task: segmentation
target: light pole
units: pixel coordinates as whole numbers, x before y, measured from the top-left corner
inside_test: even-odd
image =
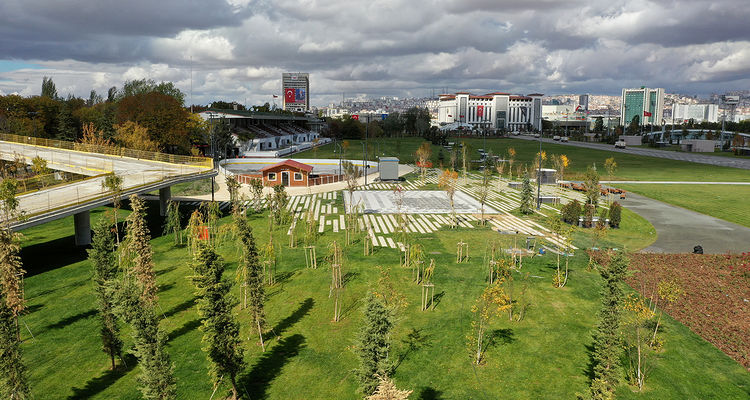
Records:
[[[537,186],[537,210],[539,210],[541,206],[541,199],[540,195],[541,179],[542,151],[542,138],[540,133],[539,140],[539,146],[538,163]]]
[[[364,181],[365,187],[367,184],[367,166],[366,162],[367,158],[367,153],[368,147],[367,149],[368,135],[370,118],[370,114],[368,113],[366,117],[366,129],[364,145],[363,160]]]

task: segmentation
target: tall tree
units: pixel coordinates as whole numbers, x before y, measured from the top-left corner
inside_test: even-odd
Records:
[[[127,121],[135,122],[139,125],[148,129],[149,139],[156,142],[163,150],[188,153],[190,146],[188,126],[189,112],[184,109],[179,101],[168,95],[156,92],[148,92],[125,97],[120,100],[117,106],[116,122],[120,124]]]
[[[383,305],[382,300],[370,292],[366,300],[364,315],[364,322],[359,331],[358,338],[357,352],[359,360],[359,368],[355,371],[359,381],[359,387],[363,394],[370,395],[374,393],[379,383],[378,376],[387,376],[391,370],[391,364],[389,360],[390,340],[390,333],[393,327],[393,321],[389,310]]]
[[[4,399],[23,400],[31,398],[26,376],[26,369],[23,363],[19,337],[18,336],[18,328],[14,311],[8,306],[4,291],[0,290],[0,394]]]
[[[587,204],[593,205],[595,209],[598,205],[599,200],[601,193],[599,182],[599,174],[597,170],[595,165],[588,168],[585,177],[585,195],[587,200]]]
[[[523,214],[531,214],[533,211],[533,191],[528,173],[524,177],[522,183],[521,198],[519,210]]]
[[[150,242],[150,233],[146,223],[146,206],[144,201],[136,195],[132,195],[130,198],[132,212],[127,218],[126,248],[131,270],[129,272],[133,274],[138,281],[142,288],[142,295],[144,301],[151,304],[155,304],[157,299],[157,290],[153,262],[152,258],[153,252]]]
[[[138,359],[141,370],[138,380],[141,392],[146,399],[166,400],[175,398],[176,385],[173,371],[174,367],[166,350],[166,335],[159,327],[159,322],[155,310],[155,305],[144,298],[143,286],[129,275],[125,275],[121,281],[115,297],[115,311],[120,318],[130,325],[134,344],[133,352]]]
[[[46,97],[52,99],[58,99],[58,94],[55,85],[51,77],[44,76],[43,78],[41,90],[41,97]]]
[[[102,340],[103,350],[110,358],[112,371],[116,368],[115,358],[121,356],[123,343],[119,335],[119,328],[114,311],[114,294],[110,288],[117,276],[118,271],[116,257],[114,252],[115,246],[111,225],[106,218],[100,218],[94,229],[94,237],[92,243],[92,248],[88,250],[89,258],[92,264],[95,288],[98,304],[101,327],[100,332]]]
[[[0,291],[2,291],[6,306],[10,309],[14,317],[16,326],[18,326],[18,317],[25,308],[24,289],[23,276],[25,273],[20,255],[19,234],[15,233],[8,229],[0,229]]]
[[[591,394],[594,399],[609,399],[613,398],[615,388],[619,379],[619,375],[616,370],[619,363],[622,350],[620,334],[621,306],[623,299],[622,282],[627,271],[628,261],[623,252],[617,252],[612,256],[608,265],[601,268],[601,274],[605,283],[602,294],[602,307],[599,314],[599,322],[594,336],[593,353],[593,366],[594,378],[591,383]]]
[[[61,140],[70,141],[76,141],[78,137],[77,128],[77,124],[74,117],[72,108],[68,101],[63,101],[59,110],[57,118],[58,123],[57,126],[57,138]]]
[[[230,285],[221,278],[225,269],[223,261],[209,244],[200,241],[193,265],[194,276],[190,278],[197,289],[198,303],[198,312],[202,320],[203,341],[203,350],[211,362],[209,373],[213,380],[215,386],[219,384],[224,376],[228,376],[232,387],[232,399],[238,399],[236,377],[244,369],[243,350],[239,333],[239,325],[232,313],[232,306],[229,296]]]
[[[261,346],[265,352],[265,347],[262,334],[265,327],[265,315],[264,310],[265,298],[263,269],[258,257],[258,253],[252,229],[244,215],[235,215],[235,221],[238,238],[242,253],[237,272],[237,279],[244,288],[244,302],[245,306],[249,301],[249,310],[253,323],[257,329]]]

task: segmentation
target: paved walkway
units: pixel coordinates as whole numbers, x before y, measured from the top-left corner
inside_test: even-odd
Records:
[[[645,218],[656,228],[658,238],[652,245],[642,250],[643,252],[662,253],[679,253],[692,252],[694,246],[701,245],[707,254],[737,253],[750,250],[750,228],[739,225],[696,212],[675,206],[632,193],[628,193],[627,199],[621,201],[624,206]]]
[[[697,153],[691,153],[659,150],[644,148],[636,148],[616,149],[613,145],[597,143],[579,142],[574,141],[566,142],[560,142],[549,139],[543,138],[542,141],[548,143],[593,149],[613,152],[646,156],[705,164],[744,169],[750,169],[750,158],[737,158],[718,156],[714,156]],[[538,141],[539,139],[532,136],[521,135],[513,137],[527,140]]]

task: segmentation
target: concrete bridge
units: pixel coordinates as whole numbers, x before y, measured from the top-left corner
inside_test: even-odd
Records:
[[[74,214],[76,245],[89,245],[91,237],[89,210],[113,202],[113,193],[104,189],[102,185],[107,175],[116,174],[122,178],[122,191],[117,195],[121,198],[159,190],[161,215],[165,215],[166,203],[171,195],[170,187],[177,183],[202,179],[217,175],[211,159],[132,150],[112,147],[86,145],[75,143],[12,135],[0,135],[0,158],[6,160],[21,158],[28,164],[37,156],[47,160],[49,169],[84,174],[85,178],[40,190],[19,195],[19,208],[25,217],[11,222],[11,228],[17,231]]]

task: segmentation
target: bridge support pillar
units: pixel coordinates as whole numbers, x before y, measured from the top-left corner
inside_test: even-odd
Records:
[[[171,197],[171,187],[167,187],[159,189],[159,196],[160,216],[166,216],[167,212],[167,204]]]
[[[88,211],[83,211],[74,215],[75,237],[75,244],[78,246],[85,246],[91,244],[91,236],[90,215],[90,211],[86,210]]]

